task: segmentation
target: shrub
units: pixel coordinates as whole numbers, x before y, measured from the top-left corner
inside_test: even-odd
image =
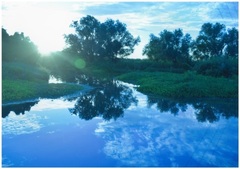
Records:
[[[196,70],[196,72],[200,74],[213,76],[216,77],[231,77],[238,74],[238,61],[237,59],[229,58],[215,58],[207,60],[203,61],[198,61],[195,65],[194,70]]]

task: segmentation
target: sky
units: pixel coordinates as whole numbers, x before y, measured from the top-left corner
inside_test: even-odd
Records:
[[[32,40],[37,45],[40,52],[44,54],[54,51],[59,51],[66,47],[64,39],[64,34],[74,33],[74,30],[68,26],[74,21],[79,20],[87,15],[92,15],[101,22],[105,22],[107,18],[119,21],[126,24],[129,31],[134,37],[140,36],[141,41],[133,53],[129,58],[143,58],[147,56],[142,56],[142,50],[149,41],[149,35],[152,34],[158,36],[159,33],[165,29],[169,31],[173,31],[179,28],[183,30],[183,33],[189,33],[195,40],[200,30],[202,25],[207,22],[215,23],[218,22],[224,24],[228,28],[234,27],[238,29],[238,11],[239,5],[237,1],[219,1],[215,2],[207,1],[201,2],[187,1],[183,2],[179,1],[172,2],[166,1],[155,1],[151,2],[145,1],[132,1],[128,2],[124,1],[49,1],[44,0],[26,1],[20,0],[16,1],[8,0],[2,0],[2,26],[9,34],[13,34],[15,32],[22,32]]]

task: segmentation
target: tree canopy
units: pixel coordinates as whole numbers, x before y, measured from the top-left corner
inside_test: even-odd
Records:
[[[143,54],[148,56],[149,59],[157,61],[168,61],[176,63],[183,61],[188,61],[188,59],[199,60],[206,60],[212,58],[220,57],[231,58],[238,58],[238,31],[236,28],[226,29],[226,26],[224,24],[216,23],[215,24],[211,23],[204,23],[202,26],[198,36],[197,36],[196,40],[192,40],[191,36],[188,33],[184,35],[181,29],[177,29],[172,32],[167,30],[164,30],[157,36],[150,34],[150,39],[149,43],[145,46],[143,50]]]
[[[88,15],[80,19],[80,21],[74,21],[71,25],[75,30],[74,34],[65,35],[65,39],[67,44],[68,44],[70,49],[80,55],[80,56],[90,60],[103,59],[113,60],[117,58],[122,58],[127,56],[134,52],[134,46],[140,42],[140,37],[134,38],[133,36],[127,29],[126,25],[118,20],[115,21],[111,19],[107,19],[106,21],[102,23],[92,16]]]
[[[37,62],[40,56],[38,52],[37,48],[33,42],[27,37],[25,37],[23,33],[17,33],[17,32],[10,36],[4,28],[2,28],[2,60],[5,61],[15,61],[33,64],[37,64]]]
[[[143,50],[143,54],[148,56],[149,59],[159,61],[169,61],[178,62],[188,58],[189,56],[189,52],[191,40],[191,38],[190,34],[186,34],[184,35],[181,29],[177,29],[172,32],[170,31],[164,30],[160,32],[159,37],[156,36],[152,34],[150,35],[150,39],[149,43],[145,46]]]
[[[225,55],[231,57],[238,57],[238,30],[235,28],[231,28],[233,29],[228,29],[228,30],[225,35],[224,39],[226,47],[225,50]]]
[[[193,49],[193,57],[194,57],[201,60],[205,60],[214,57],[224,56],[229,57],[237,57],[238,55],[238,30],[235,28],[230,29],[226,30],[226,26],[224,24],[216,23],[215,24],[211,23],[206,23],[202,25],[202,26],[198,36],[194,42]]]

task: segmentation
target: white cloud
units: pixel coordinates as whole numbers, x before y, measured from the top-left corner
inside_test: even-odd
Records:
[[[234,159],[224,159],[224,155],[220,153],[232,153],[237,151],[232,148],[227,146],[229,138],[227,130],[225,132],[224,130],[226,123],[226,119],[218,123],[197,123],[195,112],[192,106],[188,106],[186,112],[180,112],[177,118],[169,113],[159,113],[158,110],[143,108],[141,108],[141,113],[136,109],[126,110],[124,117],[128,119],[129,123],[123,119],[119,119],[116,121],[105,122],[99,123],[97,130],[95,133],[98,137],[102,137],[106,142],[104,148],[104,153],[108,156],[121,162],[122,166],[138,167],[141,166],[149,167],[156,166],[160,167],[181,166],[191,166],[196,164],[218,166],[224,166],[228,164],[231,166],[235,165]],[[180,158],[186,159],[181,162]]]
[[[8,116],[8,117],[2,119],[2,134],[5,135],[9,134],[16,135],[27,134],[39,131],[42,127],[42,123],[41,125],[39,121],[40,119],[40,117],[34,114],[29,114],[28,116],[20,114],[21,115],[16,115],[15,113],[11,112],[10,113]]]
[[[59,98],[61,99],[42,99],[38,102],[39,103],[30,109],[33,111],[41,111],[57,109],[69,108],[74,107],[75,102],[76,102],[75,100],[71,101],[67,101],[63,99]]]

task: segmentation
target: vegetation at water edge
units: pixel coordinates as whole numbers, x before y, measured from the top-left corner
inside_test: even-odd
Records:
[[[82,76],[93,76],[106,79],[116,78],[125,81],[140,85],[138,90],[160,96],[175,98],[187,98],[212,97],[229,98],[238,96],[238,30],[235,28],[226,28],[225,24],[217,23],[204,23],[200,29],[198,36],[194,40],[189,33],[184,34],[182,29],[179,28],[172,31],[164,30],[160,31],[159,35],[150,34],[149,42],[142,48],[143,55],[147,55],[147,59],[127,59],[126,57],[133,53],[135,46],[139,44],[140,38],[132,35],[127,28],[127,25],[117,20],[108,19],[104,22],[100,22],[93,16],[88,15],[77,21],[73,21],[71,25],[75,32],[64,36],[66,41],[67,47],[61,51],[50,54],[48,57],[43,57],[39,54],[36,46],[22,33],[16,33],[10,36],[4,28],[2,28],[2,80],[3,102],[38,97],[53,97],[67,94],[81,89],[80,85],[60,84],[47,84],[50,74],[60,78],[65,81],[76,82],[76,78]]]
[[[234,98],[238,96],[238,81],[237,77],[231,79],[223,78],[210,77],[210,76],[197,75],[196,73],[191,72],[187,72],[183,74],[164,72],[131,72],[133,73],[128,73],[121,75],[117,77],[118,79],[139,85],[139,91],[150,94],[156,94],[163,97],[176,98],[201,98],[205,97],[212,98],[210,97],[229,98]]]

